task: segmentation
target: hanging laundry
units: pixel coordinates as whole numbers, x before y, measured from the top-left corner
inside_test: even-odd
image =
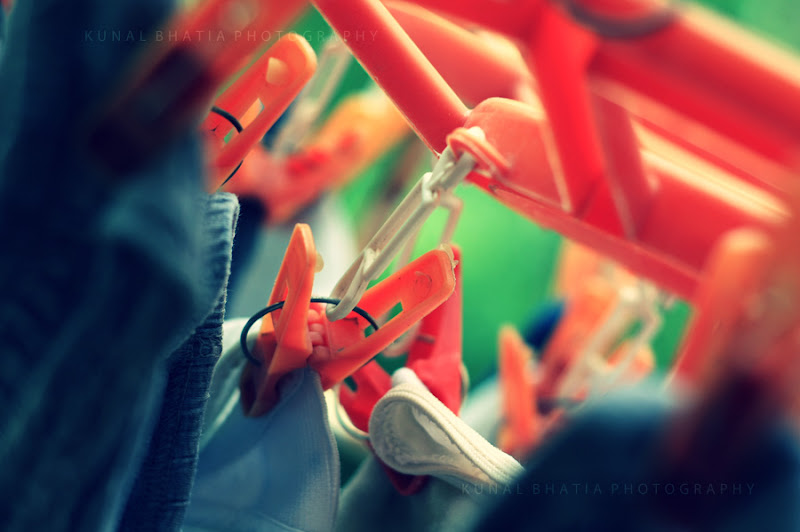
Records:
[[[322,532],[332,530],[340,486],[338,454],[330,428],[319,376],[310,368],[300,368],[289,373],[279,384],[279,401],[267,415],[255,418],[247,417],[240,403],[238,385],[242,367],[246,362],[238,338],[246,319],[240,319],[225,323],[224,351],[211,384],[211,397],[205,420],[196,480],[183,529],[187,531],[225,530],[229,532],[295,530]],[[253,329],[248,339],[252,348],[258,335],[258,329]]]

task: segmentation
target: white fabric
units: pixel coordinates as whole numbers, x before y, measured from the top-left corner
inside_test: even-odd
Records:
[[[410,369],[402,368],[393,375],[393,388],[376,404],[369,422],[370,441],[377,456],[386,464],[399,472],[415,475],[429,475],[437,477],[457,487],[462,487],[466,484],[494,487],[510,485],[525,470],[515,459],[496,448],[452,412],[433,395]]]

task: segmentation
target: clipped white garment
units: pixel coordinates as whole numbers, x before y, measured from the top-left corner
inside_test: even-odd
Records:
[[[369,422],[369,431],[371,444],[377,456],[390,467],[402,473],[437,477],[459,488],[469,485],[493,488],[510,485],[525,469],[512,457],[495,447],[451,411],[432,394],[411,369],[402,368],[393,375],[393,387],[375,406]]]
[[[308,367],[291,371],[278,384],[279,402],[269,413],[257,418],[245,417],[239,400],[238,379],[245,361],[239,343],[239,334],[246,320],[235,320],[225,324],[223,335],[223,354],[215,370],[206,413],[195,482],[183,528],[185,532],[330,532],[334,526],[340,486],[340,467],[338,453],[328,421],[327,411],[319,375]],[[247,338],[251,350],[258,334],[259,323],[255,323]]]

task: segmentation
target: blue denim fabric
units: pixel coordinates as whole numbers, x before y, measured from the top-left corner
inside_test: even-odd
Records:
[[[180,530],[194,479],[204,412],[214,367],[221,354],[225,299],[225,284],[229,274],[233,228],[237,205],[236,198],[228,194],[219,194],[211,198],[207,215],[206,238],[204,242],[209,257],[205,282],[210,290],[218,291],[216,303],[212,311],[184,344],[167,359],[167,378],[160,415],[145,459],[138,474],[121,522],[120,530]]]
[[[16,3],[8,24],[0,65],[0,124],[0,241],[4,242],[0,262],[0,365],[0,464],[0,513],[5,531],[111,530],[116,525],[157,416],[167,356],[179,347],[212,309],[221,289],[204,284],[208,266],[204,227],[208,205],[198,140],[186,133],[163,156],[123,182],[111,182],[95,170],[76,148],[79,125],[90,109],[103,99],[142,43],[86,41],[84,31],[100,28],[148,30],[168,13],[172,3],[162,0],[76,1],[28,0]]]
[[[2,54],[3,46],[3,42],[5,35],[6,14],[4,9],[0,6],[0,55]]]
[[[292,531],[319,532],[332,530],[338,501],[339,483],[339,467],[338,454],[328,422],[327,411],[318,374],[307,368],[296,370],[285,377],[279,384],[280,403],[271,411],[261,418],[245,418],[233,384],[238,378],[243,362],[241,350],[235,345],[244,320],[236,320],[237,326],[230,328],[226,322],[226,343],[233,347],[226,349],[215,373],[205,429],[211,432],[210,437],[204,438],[197,469],[197,475],[184,525],[184,531],[212,531],[245,532]]]
[[[587,531],[604,530],[627,531],[657,531],[696,530],[745,532],[754,530],[795,531],[800,525],[800,511],[796,505],[800,494],[800,447],[788,428],[777,425],[763,435],[738,464],[720,478],[699,480],[689,474],[671,480],[657,453],[669,429],[674,406],[663,397],[654,397],[656,390],[644,388],[640,393],[629,392],[600,400],[575,417],[562,432],[541,447],[528,465],[528,474],[518,482],[521,493],[503,498],[473,530],[482,531],[498,530]],[[704,494],[695,493],[694,482],[703,482]],[[741,484],[741,494],[733,494],[733,482]],[[708,494],[706,482],[714,484],[715,494]],[[727,494],[720,494],[722,483],[729,485]],[[688,493],[681,493],[681,483],[689,484]],[[666,491],[668,482],[673,484],[672,495]],[[623,491],[631,485],[630,494]]]

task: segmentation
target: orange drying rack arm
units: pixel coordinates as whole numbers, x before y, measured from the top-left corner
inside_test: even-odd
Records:
[[[556,3],[534,0],[486,6],[486,2],[425,1],[420,4],[479,23],[530,45],[529,63],[537,82],[545,113],[506,100],[489,99],[469,112],[379,0],[315,0],[314,4],[339,34],[379,30],[379,42],[351,39],[347,42],[356,57],[396,104],[431,149],[441,153],[447,134],[457,127],[479,126],[510,164],[511,171],[503,175],[470,174],[469,178],[511,207],[543,225],[607,254],[632,270],[683,297],[692,299],[709,250],[724,232],[743,226],[773,228],[786,214],[779,198],[768,197],[762,203],[747,202],[750,192],[768,188],[761,179],[731,180],[733,191],[709,184],[708,179],[669,159],[640,152],[630,112],[617,101],[617,86],[680,111],[669,116],[683,124],[691,119],[715,130],[720,138],[748,146],[775,167],[797,166],[796,151],[787,139],[796,138],[799,108],[777,113],[780,102],[800,102],[800,84],[788,75],[760,65],[745,53],[719,42],[719,30],[699,28],[695,18],[678,12],[664,28],[642,38],[621,41],[599,36],[579,24]],[[628,16],[633,8],[652,15],[651,3],[623,0],[619,12]],[[733,113],[757,133],[747,134],[745,125],[733,127],[726,113]],[[686,59],[687,41],[698,45]],[[720,94],[719,101],[707,101],[712,94]],[[568,42],[571,54],[562,54]],[[691,77],[679,69],[691,68]],[[660,57],[667,58],[662,71]],[[732,84],[734,73],[741,77]]]

